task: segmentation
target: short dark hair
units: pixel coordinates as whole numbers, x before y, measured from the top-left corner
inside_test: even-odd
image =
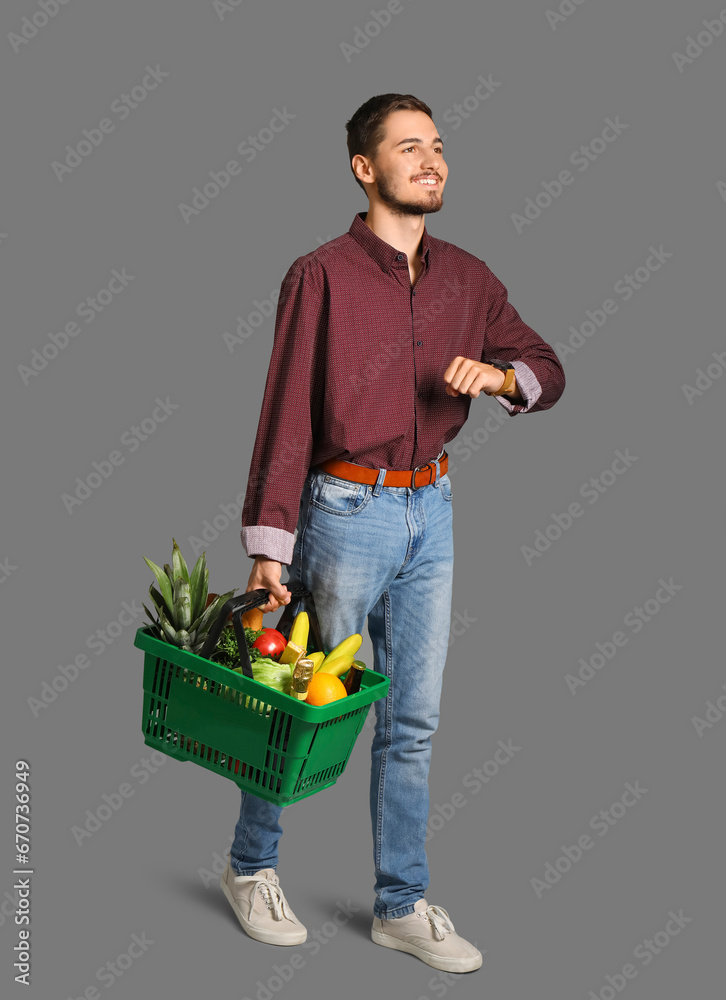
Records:
[[[373,159],[385,135],[385,122],[389,114],[398,110],[419,110],[432,117],[431,108],[423,101],[410,94],[401,94],[389,93],[372,97],[357,109],[346,125],[349,164],[357,184],[365,191],[365,186],[356,175],[352,165],[352,158],[357,154]]]

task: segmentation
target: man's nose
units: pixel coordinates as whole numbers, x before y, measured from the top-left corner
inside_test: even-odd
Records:
[[[440,155],[432,153],[422,157],[421,170],[426,171],[434,172],[441,176],[442,176],[442,159]]]

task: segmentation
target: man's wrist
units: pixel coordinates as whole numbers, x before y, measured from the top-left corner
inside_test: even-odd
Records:
[[[504,368],[504,363],[491,365],[495,368],[502,374],[502,378],[494,389],[485,390],[486,394],[493,396],[504,395],[509,396],[510,394],[519,395],[516,383],[515,371],[513,367]]]

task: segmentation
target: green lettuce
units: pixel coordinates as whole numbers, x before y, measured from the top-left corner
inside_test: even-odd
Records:
[[[292,664],[282,664],[270,658],[261,657],[251,663],[253,675],[255,680],[283,693],[289,694],[291,681],[294,668]],[[234,672],[242,673],[242,666],[234,668]]]

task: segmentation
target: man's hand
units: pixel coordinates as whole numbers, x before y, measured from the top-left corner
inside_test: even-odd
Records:
[[[245,593],[258,589],[264,589],[270,591],[270,600],[265,604],[260,606],[260,610],[265,613],[277,610],[282,604],[288,604],[291,599],[291,594],[287,587],[280,582],[282,567],[281,563],[262,556],[256,556]]]
[[[505,380],[505,373],[491,365],[462,357],[458,355],[448,366],[443,377],[446,384],[446,393],[452,396],[457,396],[462,392],[476,398],[483,391],[492,392],[499,388]]]

